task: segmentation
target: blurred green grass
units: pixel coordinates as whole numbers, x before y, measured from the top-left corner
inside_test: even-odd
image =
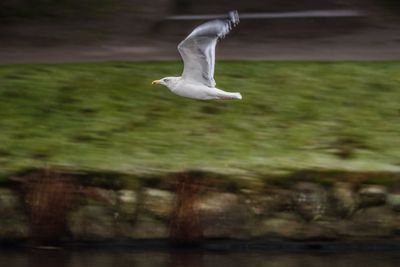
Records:
[[[178,75],[181,70],[181,62],[124,62],[21,65],[0,65],[0,176],[5,177],[27,169],[49,166],[73,170],[110,171],[132,174],[152,174],[191,169],[200,169],[220,173],[243,176],[260,176],[273,173],[285,173],[306,169],[361,171],[399,171],[400,164],[400,62],[274,62],[222,61],[217,64],[216,79],[219,88],[243,93],[243,101],[197,101],[176,96],[163,87],[151,86],[150,82],[161,77]]]

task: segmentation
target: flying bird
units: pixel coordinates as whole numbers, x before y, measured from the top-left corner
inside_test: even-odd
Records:
[[[178,46],[178,50],[184,62],[184,69],[181,77],[166,77],[152,82],[152,84],[160,84],[165,86],[172,92],[180,96],[201,100],[226,99],[242,99],[241,93],[235,92],[227,92],[220,89],[216,88],[216,83],[214,79],[215,55],[215,48],[218,40],[222,39],[229,33],[231,29],[239,23],[239,16],[237,11],[230,11],[226,19],[218,19],[206,22],[193,30]]]

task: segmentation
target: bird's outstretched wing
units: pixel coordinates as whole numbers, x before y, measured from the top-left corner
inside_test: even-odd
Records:
[[[215,49],[218,39],[223,38],[228,34],[232,27],[236,26],[239,22],[238,11],[231,11],[226,19],[218,19],[207,22],[194,29],[189,36],[184,39],[178,46],[178,50],[184,62],[183,79],[202,84],[211,87],[215,87],[216,84],[214,79]]]

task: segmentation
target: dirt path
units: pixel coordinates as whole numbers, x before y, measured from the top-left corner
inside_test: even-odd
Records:
[[[297,26],[296,21],[275,23],[270,21],[263,22],[261,26],[259,22],[242,22],[239,29],[218,45],[217,54],[217,59],[282,60],[400,60],[400,25],[399,21],[387,23],[370,23],[348,22],[344,23],[332,21],[325,24],[319,22],[302,20]],[[70,34],[66,30],[60,34],[54,29],[29,28],[20,30],[18,35],[9,35],[3,31],[0,40],[0,64],[21,63],[53,63],[86,61],[133,60],[157,60],[180,59],[175,46],[183,38],[192,25],[181,25],[170,23],[162,29],[154,32],[151,36],[143,37],[145,35],[128,36],[124,34],[118,34],[104,39],[87,37],[87,33],[93,34],[89,29],[79,34],[74,33]],[[82,35],[86,38],[84,42],[77,41]],[[10,33],[18,32],[18,30],[12,29]]]

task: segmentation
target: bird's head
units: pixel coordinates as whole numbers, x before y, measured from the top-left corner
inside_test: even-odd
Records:
[[[168,87],[169,87],[175,83],[180,77],[165,77],[159,80],[156,80],[152,82],[152,85],[160,84],[165,86]]]

